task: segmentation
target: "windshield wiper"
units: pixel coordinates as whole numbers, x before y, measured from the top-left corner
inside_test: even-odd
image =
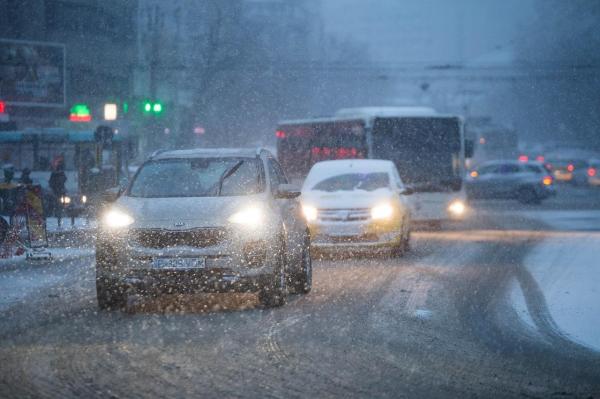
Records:
[[[222,174],[219,179],[218,184],[217,196],[221,196],[222,187],[225,180],[236,172],[244,162],[243,160],[240,160],[230,168],[225,170]]]

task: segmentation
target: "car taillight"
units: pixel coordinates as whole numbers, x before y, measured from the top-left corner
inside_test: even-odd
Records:
[[[277,130],[276,133],[276,137],[281,139],[286,137],[286,135],[285,131],[279,130]]]
[[[478,172],[475,170],[474,170],[470,172],[470,176],[473,178],[477,178],[478,176]]]
[[[520,155],[518,158],[519,161],[522,162],[528,162],[529,158],[527,155]]]
[[[591,167],[590,167],[587,172],[587,173],[589,177],[595,177],[597,172],[595,168]]]
[[[573,172],[575,168],[573,164],[569,164],[567,167],[567,171],[569,172]]]
[[[544,178],[542,180],[543,185],[548,186],[552,184],[553,180],[554,179],[550,176],[544,176]]]
[[[539,163],[543,163],[545,161],[545,157],[541,155],[539,155],[536,157],[536,161],[541,162]]]

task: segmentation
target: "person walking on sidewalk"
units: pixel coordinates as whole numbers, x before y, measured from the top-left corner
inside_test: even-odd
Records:
[[[55,163],[54,168],[50,176],[49,181],[49,186],[52,192],[53,196],[54,213],[58,216],[59,220],[62,216],[62,205],[60,201],[66,194],[66,188],[65,186],[67,179],[66,175],[64,171],[64,162],[59,159]]]

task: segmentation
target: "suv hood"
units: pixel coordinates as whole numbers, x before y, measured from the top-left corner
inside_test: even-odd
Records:
[[[156,228],[171,229],[179,227],[186,229],[204,227],[215,227],[227,225],[227,219],[234,213],[252,204],[264,202],[263,196],[259,195],[227,197],[191,197],[159,198],[122,197],[118,199],[114,206],[132,216],[134,220],[133,228]],[[185,225],[175,225],[176,223]]]
[[[371,192],[361,190],[332,192],[316,191],[306,191],[302,193],[301,201],[305,204],[313,206],[317,208],[334,209],[363,208],[370,208],[382,202],[393,198],[393,192],[388,189],[379,189]]]

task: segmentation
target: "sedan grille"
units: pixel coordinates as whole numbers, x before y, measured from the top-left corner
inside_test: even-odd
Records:
[[[204,228],[184,231],[178,231],[154,229],[140,229],[132,232],[130,241],[133,245],[150,248],[165,248],[181,246],[197,247],[202,248],[217,245],[224,239],[225,235],[224,229],[216,228]]]
[[[318,216],[321,221],[334,222],[345,222],[364,221],[370,218],[370,208],[349,208],[347,209],[318,209]]]

